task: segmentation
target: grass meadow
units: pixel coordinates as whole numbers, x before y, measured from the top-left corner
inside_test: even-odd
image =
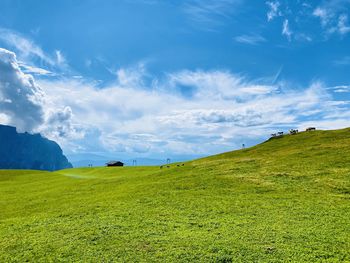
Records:
[[[185,163],[179,166],[172,164],[170,168],[150,167],[108,167],[71,169],[54,172],[11,170],[0,170],[0,262],[220,262],[350,262],[350,128],[345,130],[305,132],[273,139],[252,148],[226,153]]]

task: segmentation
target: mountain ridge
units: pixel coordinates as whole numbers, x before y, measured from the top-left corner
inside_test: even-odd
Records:
[[[0,124],[0,169],[23,169],[44,170],[53,171],[73,167],[63,153],[61,148],[57,143],[42,136],[40,134],[18,133],[15,127]]]

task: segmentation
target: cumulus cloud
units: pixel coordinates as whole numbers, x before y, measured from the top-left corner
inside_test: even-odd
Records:
[[[205,71],[201,70],[194,71],[184,70],[165,74],[162,78],[154,78],[154,81],[148,81],[151,77],[144,68],[133,67],[119,70],[118,81],[113,85],[99,88],[82,80],[40,80],[40,84],[49,98],[54,98],[57,107],[69,106],[74,114],[67,109],[63,116],[70,115],[74,123],[79,123],[87,135],[91,131],[99,131],[88,139],[80,138],[72,140],[85,146],[85,151],[96,151],[96,147],[102,147],[105,151],[119,152],[126,156],[140,155],[145,156],[164,156],[164,154],[208,154],[228,150],[239,146],[243,137],[251,140],[264,138],[273,131],[285,126],[285,129],[303,127],[303,122],[316,118],[325,118],[341,105],[331,103],[333,99],[323,84],[317,82],[306,88],[297,90],[286,83],[279,83],[272,85],[248,80],[244,77],[224,70]]]
[[[59,111],[54,105],[50,109],[50,100],[34,79],[32,75],[26,74],[22,71],[17,60],[15,53],[4,49],[0,48],[0,109],[2,116],[2,122],[8,124],[16,126],[21,131],[26,131],[30,132],[37,131],[42,131],[51,135],[56,133],[61,136],[67,136],[68,130],[72,131],[74,130],[71,126],[70,121],[72,113],[68,106]],[[53,132],[49,134],[48,131]]]
[[[61,143],[66,152],[99,152],[120,153],[129,158],[136,155],[157,157],[180,154],[193,155],[211,154],[239,147],[243,140],[261,140],[277,129],[299,128],[315,119],[327,123],[329,116],[339,116],[337,126],[350,120],[350,116],[346,115],[347,107],[345,102],[334,100],[330,91],[321,83],[316,82],[303,89],[296,89],[285,81],[270,85],[261,81],[250,80],[243,76],[226,70],[197,71],[185,70],[168,73],[156,78],[151,76],[144,66],[118,69],[115,83],[104,87],[98,86],[81,78],[34,78],[22,72],[19,66],[14,53],[2,49],[0,53],[0,121],[14,125],[24,130],[36,130]],[[346,89],[343,87],[333,91],[337,93]]]
[[[44,122],[44,111],[43,107],[44,99],[44,95],[42,91],[35,82],[32,76],[24,74],[20,69],[15,55],[14,53],[4,49],[0,49],[0,106],[1,112],[10,118],[10,124],[14,124],[21,130],[28,130],[30,131],[36,128]]]
[[[67,139],[71,140],[82,139],[84,136],[84,129],[81,128],[80,130],[75,126],[72,125],[72,121],[73,115],[72,110],[68,105],[60,109],[52,109],[48,112],[46,121],[44,127],[42,127],[42,132],[51,138],[60,141],[63,139]]]

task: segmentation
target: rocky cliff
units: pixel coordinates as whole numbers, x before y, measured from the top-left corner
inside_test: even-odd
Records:
[[[16,128],[10,126],[0,125],[0,169],[23,169],[46,170],[53,171],[72,167],[71,163],[69,163],[67,159],[63,154],[62,150],[56,142],[46,139],[39,134],[17,133]]]

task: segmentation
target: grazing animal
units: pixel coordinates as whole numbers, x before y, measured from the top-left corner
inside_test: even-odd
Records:
[[[292,135],[294,135],[298,133],[298,130],[292,129],[290,131],[291,136]]]
[[[271,134],[271,137],[274,138],[283,136],[284,132],[279,132]]]

